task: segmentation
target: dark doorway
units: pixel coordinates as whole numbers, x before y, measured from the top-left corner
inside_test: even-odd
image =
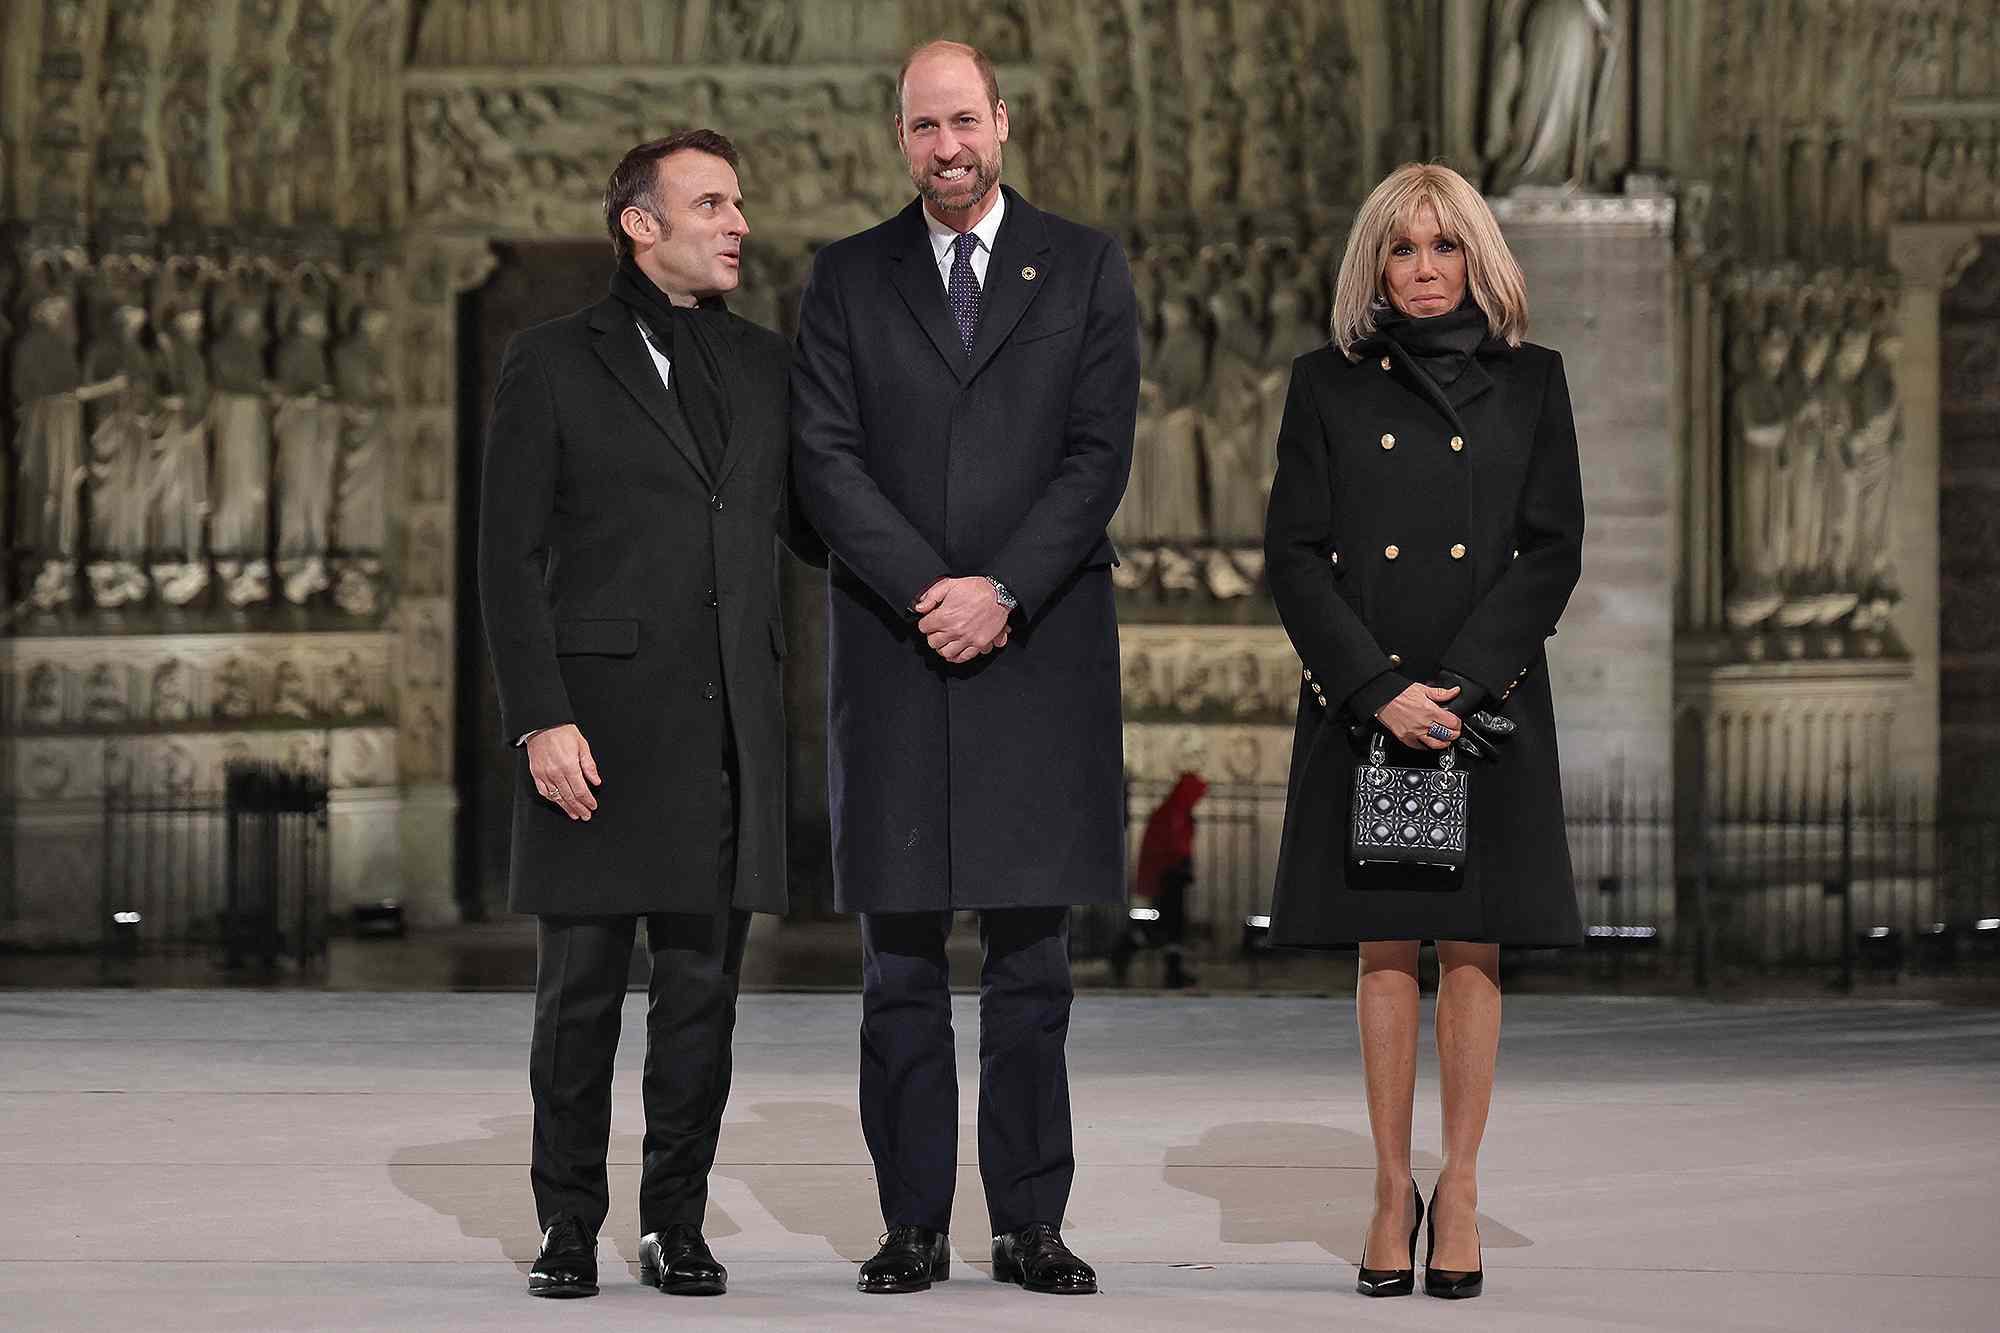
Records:
[[[486,285],[464,298],[460,308],[459,626],[457,704],[457,767],[461,805],[458,856],[459,898],[469,920],[504,911],[510,856],[512,746],[500,733],[498,700],[476,583],[479,497],[487,420],[502,352],[514,333],[583,308],[605,297],[613,262],[606,241],[496,245],[497,267]],[[791,647],[785,693],[789,745],[789,849],[793,915],[820,916],[830,912],[830,838],[826,813],[824,667],[824,575],[786,558],[783,582],[787,636]],[[796,309],[796,291],[785,291],[777,307]],[[755,303],[732,302],[740,310]]]

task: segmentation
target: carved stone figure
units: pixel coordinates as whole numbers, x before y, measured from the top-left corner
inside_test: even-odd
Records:
[[[287,657],[279,661],[275,674],[273,711],[281,715],[304,719],[312,718],[316,711],[312,700],[309,686],[305,673],[293,658]]]
[[[1824,398],[1826,444],[1823,462],[1825,471],[1824,564],[1826,588],[1820,597],[1815,620],[1826,625],[1852,612],[1860,599],[1853,568],[1859,535],[1854,506],[1857,491],[1854,482],[1856,414],[1859,407],[1858,380],[1869,360],[1873,336],[1865,310],[1858,310],[1838,331],[1831,355]]]
[[[389,323],[388,311],[368,306],[353,315],[350,333],[335,349],[332,370],[341,413],[340,446],[333,523],[334,544],[342,556],[334,601],[350,614],[365,615],[376,610],[386,529],[389,385],[383,356]]]
[[[244,299],[229,310],[227,330],[213,348],[215,464],[211,542],[218,577],[224,581],[228,601],[237,608],[265,600],[269,596],[268,529],[267,509],[271,469],[271,448],[265,363],[265,319],[260,299]]]
[[[87,724],[108,725],[124,722],[128,714],[128,704],[125,684],[118,669],[108,662],[100,662],[92,667],[85,677],[83,689],[83,719]]]
[[[252,683],[248,668],[240,658],[232,657],[224,662],[215,679],[214,710],[218,717],[229,719],[243,719],[251,717],[255,711]]]
[[[157,405],[155,357],[143,340],[147,320],[144,307],[128,301],[111,311],[113,333],[94,342],[87,357],[86,375],[94,382],[119,381],[121,387],[95,401],[90,434],[90,558],[87,567],[94,599],[100,607],[115,608],[145,596],[146,582],[140,566],[146,551],[146,459]]]
[[[58,669],[52,663],[40,662],[34,665],[27,676],[22,713],[23,720],[31,727],[52,728],[62,725],[63,717],[62,682]]]
[[[1206,349],[1192,303],[1182,295],[1163,301],[1161,337],[1155,375],[1161,387],[1163,411],[1148,460],[1151,465],[1147,474],[1134,480],[1146,489],[1145,505],[1154,541],[1186,544],[1199,541],[1205,530],[1201,506],[1201,401],[1206,381]]]
[[[51,293],[34,302],[29,327],[12,353],[12,389],[16,415],[16,545],[26,550],[36,574],[29,600],[44,611],[69,603],[73,596],[72,572],[81,532],[81,486],[85,475],[82,404],[87,395],[104,391],[101,385],[84,390],[77,360],[71,302],[67,296]]]
[[[1850,439],[1847,477],[1853,492],[1851,507],[1855,531],[1855,558],[1849,574],[1861,597],[1854,619],[1857,628],[1872,629],[1882,627],[1890,610],[1900,598],[1892,561],[1894,479],[1903,436],[1894,374],[1901,354],[1902,335],[1891,326],[1878,332],[1873,341],[1873,352],[1854,384],[1854,431]]]
[[[152,673],[150,695],[150,719],[157,723],[173,723],[188,721],[193,713],[187,669],[177,658],[160,664]]]
[[[1495,7],[1490,63],[1486,153],[1493,167],[1488,189],[1502,194],[1520,185],[1559,186],[1581,183],[1587,177],[1606,113],[1615,58],[1614,26],[1603,0],[1501,0]]]
[[[295,314],[292,331],[279,349],[276,370],[276,406],[272,428],[277,443],[274,476],[278,508],[277,571],[287,600],[297,605],[331,585],[326,563],[334,481],[340,442],[340,409],[331,400],[326,344],[328,329],[325,311],[309,306]]]
[[[1819,614],[1821,596],[1828,591],[1830,582],[1825,565],[1825,510],[1827,423],[1825,371],[1833,337],[1818,313],[1808,307],[1797,334],[1796,351],[1786,393],[1791,409],[1787,442],[1787,556],[1784,575],[1785,599],[1776,616],[1780,624],[1793,627],[1811,623]]]
[[[350,651],[334,662],[331,672],[330,682],[334,713],[345,718],[353,718],[365,715],[370,709],[362,664],[358,655]]]
[[[1205,561],[1205,581],[1212,596],[1225,600],[1248,595],[1255,587],[1231,559],[1238,547],[1247,551],[1261,540],[1265,507],[1255,438],[1261,421],[1263,342],[1247,292],[1234,283],[1215,293],[1208,301],[1215,331],[1202,436],[1210,499],[1209,535],[1217,547]]]
[[[1726,615],[1739,630],[1753,627],[1770,617],[1784,600],[1780,581],[1790,549],[1786,523],[1789,510],[1787,440],[1791,422],[1790,405],[1781,381],[1792,344],[1786,330],[1774,326],[1763,331],[1747,355],[1739,356],[1738,378],[1730,402],[1731,520],[1732,573]]]
[[[168,338],[159,350],[166,396],[162,401],[161,427],[153,443],[148,492],[148,548],[155,559],[151,573],[162,598],[171,605],[185,606],[207,586],[208,574],[202,555],[202,530],[208,511],[208,444],[211,389],[202,341],[205,319],[200,307],[191,305],[172,312]]]

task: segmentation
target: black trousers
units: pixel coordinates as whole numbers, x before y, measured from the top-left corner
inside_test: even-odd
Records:
[[[979,1164],[992,1228],[996,1234],[1039,1221],[1060,1224],[1073,1178],[1074,1166],[1065,1048],[1072,997],[1065,908],[992,909],[981,913]],[[950,913],[863,914],[864,979],[860,1071],[860,1111],[886,1223],[948,1231],[956,1176],[958,1091],[945,945],[953,919]]]
[[[732,1072],[731,1048],[740,967],[750,914],[730,907],[735,869],[733,785],[725,817],[715,909],[707,914],[652,913],[644,917],[651,966],[642,1093],[646,1127],[639,1204],[641,1234],[679,1223],[700,1225]],[[531,1181],[541,1228],[566,1211],[595,1236],[608,1213],[607,1159],[613,1068],[638,916],[566,917],[539,917],[539,952],[530,1078],[534,1106]]]

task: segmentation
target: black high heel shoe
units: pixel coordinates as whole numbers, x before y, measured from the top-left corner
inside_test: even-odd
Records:
[[[1424,1288],[1427,1295],[1447,1299],[1468,1299],[1478,1297],[1483,1291],[1483,1256],[1481,1268],[1468,1271],[1443,1270],[1433,1267],[1431,1261],[1435,1248],[1435,1196],[1431,1210],[1431,1225],[1427,1234]],[[1477,1227],[1475,1218],[1475,1237],[1477,1240]]]
[[[1372,1269],[1366,1266],[1365,1242],[1364,1251],[1358,1274],[1356,1289],[1360,1294],[1371,1297],[1410,1296],[1414,1291],[1414,1267],[1395,1269]],[[1414,1248],[1424,1213],[1424,1204],[1419,1190],[1412,1179],[1412,1192],[1414,1216],[1409,1241],[1409,1250],[1414,1265]]]

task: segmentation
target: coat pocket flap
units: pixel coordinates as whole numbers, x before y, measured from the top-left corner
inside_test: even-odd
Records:
[[[1024,319],[1011,334],[1010,342],[1022,343],[1050,336],[1070,328],[1078,322],[1078,311],[1073,308],[1052,311],[1040,318],[1031,320]]]
[[[556,651],[558,655],[601,655],[627,657],[635,655],[638,647],[639,627],[637,619],[584,619],[559,621],[556,627]]]

